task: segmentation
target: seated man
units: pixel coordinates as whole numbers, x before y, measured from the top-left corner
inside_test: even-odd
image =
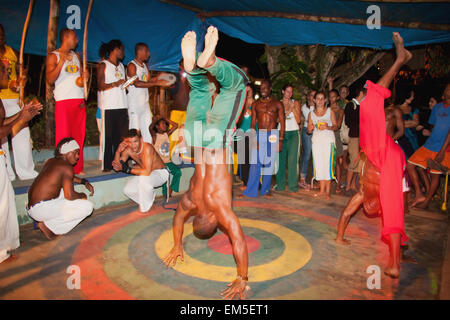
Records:
[[[450,84],[447,84],[443,94],[444,101],[434,106],[428,123],[434,126],[430,136],[422,147],[421,147],[408,159],[407,168],[409,174],[415,191],[416,197],[412,205],[414,207],[426,209],[439,185],[440,176],[443,172],[432,168],[430,171],[431,175],[431,183],[427,191],[425,198],[422,193],[418,174],[416,170],[420,171],[422,178],[427,167],[427,160],[432,159],[446,167],[450,167],[450,150],[448,144],[448,137],[450,133]]]
[[[155,193],[154,189],[162,185],[168,181],[169,176],[169,172],[161,158],[152,145],[143,141],[141,134],[135,129],[130,129],[117,149],[112,165],[115,171],[121,171],[128,174],[132,174],[137,176],[129,180],[123,190],[124,194],[135,202],[139,204],[141,213],[148,213],[151,208],[155,198]],[[127,161],[131,158],[135,162],[134,166],[129,166]]]
[[[87,200],[86,194],[74,191],[74,183],[83,184],[90,192],[90,196],[94,195],[94,187],[85,179],[78,178],[74,174],[74,167],[79,159],[80,148],[76,141],[72,138],[64,138],[58,144],[55,151],[55,157],[46,161],[43,168],[32,184],[28,192],[28,205],[27,210],[30,217],[36,221],[39,228],[50,241],[52,239],[58,235],[66,234],[70,231],[84,219],[92,213],[93,209],[93,203]]]
[[[170,183],[169,190],[169,196],[172,196],[172,191],[179,192],[179,187],[181,175],[181,169],[171,161],[170,146],[169,136],[178,128],[178,124],[173,121],[164,118],[160,116],[155,116],[152,124],[150,125],[149,130],[152,137],[153,144],[155,149],[158,153],[170,172],[173,176]],[[167,194],[167,186],[163,184],[163,194]],[[173,126],[169,129],[169,125]]]

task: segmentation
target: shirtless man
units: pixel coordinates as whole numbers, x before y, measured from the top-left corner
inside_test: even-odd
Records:
[[[16,259],[17,255],[12,255],[8,252],[15,249],[20,246],[19,235],[19,230],[14,192],[10,179],[9,180],[6,164],[6,156],[0,145],[0,234],[0,263],[10,262]],[[27,104],[17,113],[10,117],[6,117],[6,111],[0,98],[0,140],[10,134],[14,127],[26,125],[32,118],[40,112],[42,105],[33,101]],[[0,63],[0,79],[7,77],[6,73],[6,69],[3,63]]]
[[[278,152],[282,151],[285,131],[285,114],[284,107],[282,102],[273,98],[271,94],[271,82],[266,79],[262,81],[260,89],[261,93],[261,98],[257,100],[252,109],[252,117],[251,128],[255,131],[258,124],[257,141],[257,147],[252,150],[250,171],[247,186],[242,195],[249,197],[258,197],[258,192],[260,181],[260,176],[261,170],[264,164],[263,176],[260,193],[261,196],[271,197],[270,189],[274,163]],[[277,127],[280,123],[280,129],[278,133]],[[278,150],[275,149],[278,142]]]
[[[117,149],[112,165],[115,171],[121,171],[128,174],[137,175],[129,180],[123,190],[124,194],[139,205],[141,213],[145,214],[149,212],[155,199],[155,189],[168,181],[169,176],[169,172],[161,158],[152,145],[148,143],[144,142],[140,132],[135,129],[130,129]],[[127,161],[131,158],[136,164],[130,167]]]
[[[404,153],[387,132],[386,117],[384,110],[384,100],[389,97],[391,91],[387,89],[399,70],[412,56],[410,52],[403,47],[403,40],[399,34],[394,31],[393,38],[397,55],[396,61],[376,84],[367,80],[367,96],[361,104],[360,115],[360,140],[361,148],[367,157],[362,173],[362,182],[359,192],[352,197],[341,215],[338,225],[336,242],[347,245],[351,242],[343,238],[347,226],[351,218],[358,210],[361,205],[371,214],[381,214],[383,218],[382,240],[389,244],[390,258],[384,273],[393,278],[398,278],[400,273],[400,246],[405,244],[408,240],[404,230],[404,209],[402,183],[406,164]]]
[[[86,180],[75,176],[74,171],[74,167],[79,159],[80,155],[80,147],[76,141],[72,138],[63,138],[58,144],[55,150],[55,157],[46,161],[43,168],[32,184],[28,192],[28,203],[27,210],[30,217],[36,221],[39,228],[50,241],[58,235],[66,234],[70,231],[84,219],[92,213],[94,207],[92,202],[88,201],[85,193],[74,191],[74,183],[83,184],[90,192],[91,197],[94,193],[94,187]]]
[[[186,144],[196,149],[196,155],[201,154],[200,160],[196,157],[194,174],[191,179],[189,189],[183,196],[178,205],[173,221],[174,246],[163,261],[168,267],[175,265],[178,257],[183,258],[182,239],[184,224],[190,217],[194,217],[193,222],[194,235],[200,239],[207,239],[212,237],[218,228],[228,236],[232,245],[233,253],[237,266],[237,277],[222,293],[223,298],[232,299],[237,295],[244,300],[248,275],[248,254],[247,245],[238,218],[232,210],[232,180],[229,170],[229,161],[225,161],[229,155],[226,151],[234,138],[230,129],[234,128],[242,110],[245,99],[245,86],[248,80],[244,72],[234,65],[215,56],[215,50],[218,40],[218,30],[210,25],[205,36],[205,47],[203,52],[197,59],[196,48],[196,33],[191,31],[186,34],[181,43],[184,67],[188,74],[187,78],[191,87],[189,103],[187,109],[185,132]],[[194,132],[195,124],[200,124],[207,129],[213,129],[222,136],[212,141],[206,138],[207,131],[197,139],[193,136],[199,132]],[[212,108],[212,94],[207,73],[215,77],[221,86],[220,92],[216,97]]]

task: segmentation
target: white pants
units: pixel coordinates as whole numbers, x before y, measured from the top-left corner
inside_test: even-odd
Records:
[[[93,203],[88,200],[81,199],[73,200],[68,200],[64,198],[64,192],[62,188],[58,198],[38,203],[28,210],[28,213],[30,217],[37,221],[42,222],[56,235],[66,234],[70,231],[84,219],[92,213],[94,207]]]
[[[8,251],[16,249],[20,246],[19,237],[19,228],[17,216],[14,191],[8,176],[6,165],[6,160],[4,155],[0,155],[0,263],[9,257]]]
[[[30,140],[30,131],[28,127],[25,127],[12,138],[12,147],[14,156],[15,168],[18,176],[22,180],[34,179],[39,174],[33,169],[35,167],[32,156],[32,150]],[[20,108],[18,104],[18,99],[1,99],[5,108],[6,117],[11,117],[20,111]],[[15,175],[11,165],[11,161],[9,153],[9,146],[7,137],[2,139],[2,148],[6,155],[6,161],[8,173],[11,181],[15,180]]]
[[[149,210],[152,206],[155,198],[155,193],[154,189],[161,186],[168,181],[169,173],[167,169],[153,170],[149,176],[136,176],[129,180],[125,186],[123,190],[124,194],[139,205],[141,212],[145,212]]]
[[[152,116],[148,104],[141,106],[130,106],[128,110],[129,116],[129,129],[136,129],[140,130],[144,142],[152,144],[152,137],[150,133],[149,128],[152,122]]]

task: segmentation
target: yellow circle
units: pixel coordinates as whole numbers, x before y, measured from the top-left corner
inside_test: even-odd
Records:
[[[312,249],[309,243],[304,237],[288,228],[283,226],[265,221],[256,220],[241,218],[239,220],[242,226],[258,228],[278,236],[285,243],[285,249],[281,256],[267,264],[249,267],[248,274],[250,282],[259,282],[273,280],[294,273],[305,265],[311,259],[312,253]],[[228,282],[232,281],[236,278],[237,270],[233,267],[218,266],[209,264],[199,261],[184,253],[184,262],[179,261],[173,268],[177,271],[186,275],[198,278],[215,281]],[[159,258],[163,259],[169,253],[173,246],[173,241],[172,228],[162,234],[155,243],[155,250]],[[193,232],[192,223],[186,223],[184,229],[183,239]]]

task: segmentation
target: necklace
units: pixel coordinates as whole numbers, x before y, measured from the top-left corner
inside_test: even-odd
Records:
[[[261,102],[265,102],[263,103],[267,102],[270,102],[272,99],[271,95],[270,97],[266,98],[261,98]]]

